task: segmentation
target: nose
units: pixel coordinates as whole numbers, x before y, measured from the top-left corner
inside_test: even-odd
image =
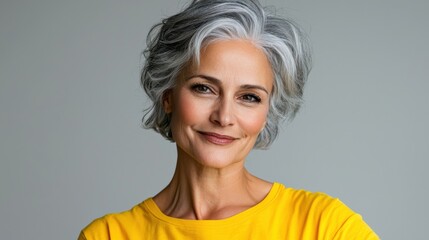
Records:
[[[215,124],[224,127],[234,125],[235,118],[233,106],[234,105],[232,100],[229,100],[224,98],[222,99],[218,99],[220,100],[216,103],[210,116],[210,121]]]

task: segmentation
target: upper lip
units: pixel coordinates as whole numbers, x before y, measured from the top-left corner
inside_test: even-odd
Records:
[[[214,136],[215,137],[225,139],[233,140],[237,139],[237,138],[227,135],[220,134],[212,132],[207,132],[199,131],[199,133],[206,135]]]

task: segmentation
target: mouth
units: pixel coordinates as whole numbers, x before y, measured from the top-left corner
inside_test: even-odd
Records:
[[[231,136],[219,134],[211,132],[203,132],[199,131],[198,133],[202,135],[206,140],[214,144],[219,145],[226,145],[231,143],[236,140],[238,139],[236,138]]]

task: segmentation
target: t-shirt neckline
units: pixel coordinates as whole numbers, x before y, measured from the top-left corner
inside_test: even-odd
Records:
[[[182,219],[168,216],[163,213],[152,198],[147,199],[140,205],[150,214],[154,217],[161,221],[166,223],[171,224],[178,226],[184,226],[188,227],[195,226],[221,226],[234,225],[240,222],[252,219],[251,215],[252,216],[256,214],[267,207],[276,197],[282,185],[276,182],[274,182],[270,190],[266,196],[262,201],[255,205],[245,210],[230,217],[224,219],[214,220],[198,220]]]

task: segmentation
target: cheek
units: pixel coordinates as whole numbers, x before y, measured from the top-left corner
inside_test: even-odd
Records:
[[[180,94],[175,101],[177,104],[175,105],[176,109],[175,110],[176,116],[181,123],[187,125],[192,125],[200,120],[204,114],[203,113],[205,108],[203,103],[196,101],[196,99],[190,94],[186,92],[181,92]]]
[[[242,118],[241,117],[240,121],[243,128],[249,135],[258,135],[264,127],[267,119],[267,115],[268,111],[267,109],[261,109],[260,111],[248,113],[241,116],[246,116]]]

